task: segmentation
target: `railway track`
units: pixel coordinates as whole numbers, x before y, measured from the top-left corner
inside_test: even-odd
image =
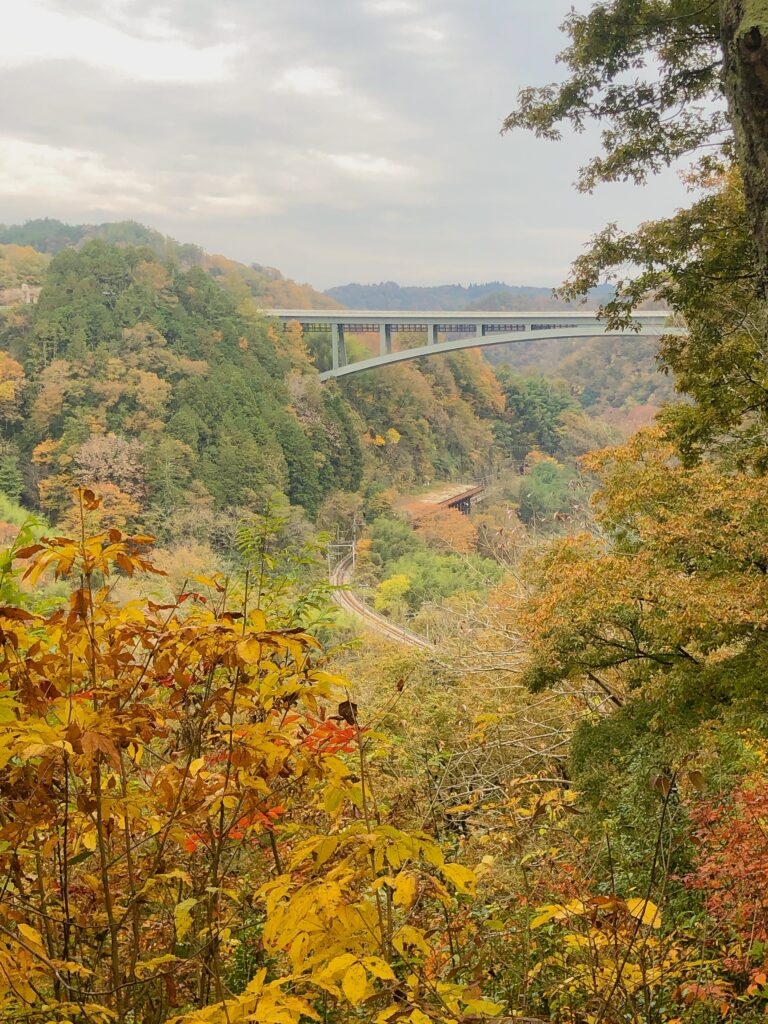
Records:
[[[346,612],[364,621],[372,632],[404,645],[422,649],[432,649],[432,644],[425,638],[393,623],[370,608],[352,591],[342,589],[333,591],[332,597],[335,603]],[[348,555],[340,561],[331,574],[330,581],[333,586],[342,588],[351,585],[352,555]]]

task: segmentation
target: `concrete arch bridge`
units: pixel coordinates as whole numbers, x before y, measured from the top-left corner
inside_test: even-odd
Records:
[[[331,333],[332,367],[319,375],[322,381],[342,377],[392,364],[459,350],[535,340],[609,337],[657,336],[684,333],[684,328],[669,326],[669,316],[665,311],[635,312],[631,327],[624,330],[609,329],[593,312],[457,312],[431,311],[305,310],[272,309],[265,313],[285,323],[297,321],[306,333],[316,332]],[[348,361],[344,333],[376,332],[379,338],[379,354],[367,359]],[[424,334],[424,342],[395,352],[392,342],[393,334],[402,332]]]

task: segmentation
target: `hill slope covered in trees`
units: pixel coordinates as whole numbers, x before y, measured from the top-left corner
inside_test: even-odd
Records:
[[[4,376],[15,388],[5,418],[5,472],[13,477],[15,461],[29,468],[20,484],[28,500],[56,519],[68,504],[72,485],[87,478],[109,488],[113,500],[131,518],[145,507],[167,510],[197,500],[223,507],[259,503],[265,491],[278,488],[313,515],[325,493],[336,487],[355,489],[360,483],[361,455],[357,429],[340,395],[326,388],[305,389],[302,416],[291,405],[289,374],[312,372],[299,338],[265,322],[199,266],[188,269],[161,260],[149,248],[120,247],[95,239],[78,250],[64,249],[50,263],[38,305],[9,312],[0,335],[0,343],[9,353]]]
[[[320,385],[312,354],[297,326],[268,321],[261,309],[275,305],[331,305],[331,300],[283,278],[277,271],[247,266],[174,241],[132,222],[88,228],[41,221],[1,231],[0,266],[8,268],[8,285],[24,281],[42,288],[37,304],[13,306],[0,313],[2,436],[0,443],[0,489],[57,521],[66,513],[73,484],[88,482],[103,489],[111,514],[124,521],[149,523],[158,534],[177,512],[198,523],[216,516],[216,510],[261,508],[269,491],[281,491],[313,519],[325,499],[337,491],[371,493],[393,484],[405,488],[442,478],[480,473],[493,456],[495,422],[503,415],[504,403],[492,372],[477,353],[457,354],[444,361],[361,378],[346,386]],[[30,242],[56,253],[38,252]]]
[[[0,225],[0,248],[11,246],[32,249],[41,254],[54,255],[68,248],[79,248],[96,239],[119,246],[144,246],[152,250],[158,258],[175,262],[184,269],[199,267],[214,276],[225,276],[234,281],[239,276],[252,296],[265,308],[334,308],[338,303],[309,286],[287,279],[276,269],[258,264],[244,265],[220,255],[211,255],[197,245],[179,242],[153,229],[134,221],[107,222],[97,225],[83,224],[71,225],[52,218],[41,218],[18,225]]]

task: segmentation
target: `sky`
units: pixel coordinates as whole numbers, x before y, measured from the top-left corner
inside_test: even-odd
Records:
[[[617,183],[586,197],[572,188],[579,167],[599,143],[595,130],[552,144],[521,132],[500,136],[499,127],[522,86],[555,81],[563,72],[554,59],[565,40],[558,30],[572,0],[69,0],[0,0],[3,29],[0,33],[0,224],[45,216],[90,223],[131,218],[234,259],[278,267],[286,275],[322,288],[354,281],[430,284],[504,280],[510,284],[557,285],[592,234],[612,220],[626,227],[670,212],[684,202],[685,191],[675,171],[667,172],[646,188]]]

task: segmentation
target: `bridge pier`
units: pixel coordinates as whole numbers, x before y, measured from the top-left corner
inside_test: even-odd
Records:
[[[448,505],[448,507],[457,511],[466,516],[471,515],[472,504],[471,497],[464,497]]]
[[[332,364],[334,371],[347,364],[346,350],[344,336],[344,325],[340,323],[331,323],[331,330],[332,356]]]
[[[438,344],[437,330],[437,326],[434,322],[427,324],[427,340],[426,342],[428,346],[432,346]]]
[[[392,353],[392,326],[389,324],[380,324],[380,355],[384,356]]]

